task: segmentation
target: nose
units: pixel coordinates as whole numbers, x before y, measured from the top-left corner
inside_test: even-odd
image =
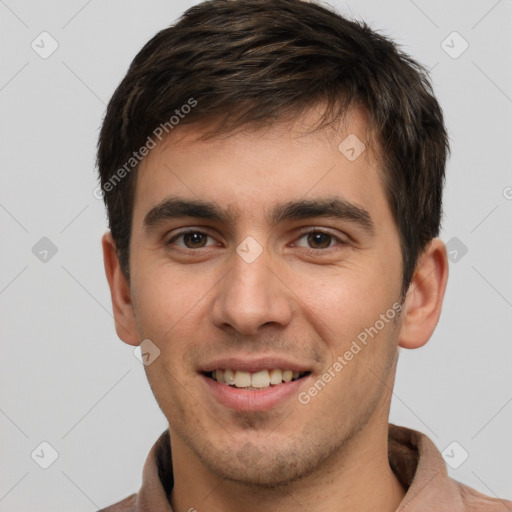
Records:
[[[253,335],[258,334],[259,329],[266,325],[270,325],[283,327],[289,323],[292,316],[291,293],[284,282],[279,277],[277,271],[271,268],[271,261],[264,252],[254,261],[249,263],[237,254],[233,254],[233,263],[231,269],[220,282],[212,308],[211,318],[215,326],[224,330],[231,328],[244,335]]]

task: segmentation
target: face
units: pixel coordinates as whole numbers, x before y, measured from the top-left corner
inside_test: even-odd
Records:
[[[247,483],[272,484],[288,482],[310,473],[335,454],[342,454],[356,434],[380,422],[387,427],[389,394],[385,391],[392,381],[400,321],[398,316],[402,269],[399,235],[385,197],[380,165],[369,147],[354,159],[361,148],[354,140],[367,141],[365,113],[354,109],[341,126],[308,133],[317,117],[314,110],[292,123],[278,123],[266,130],[240,132],[200,142],[196,140],[199,128],[190,125],[151,151],[140,167],[136,187],[131,245],[131,294],[139,340],[149,339],[161,353],[145,370],[154,395],[168,421],[173,442],[218,476]]]

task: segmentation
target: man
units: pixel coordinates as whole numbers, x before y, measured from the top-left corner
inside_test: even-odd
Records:
[[[118,335],[127,345],[140,345],[150,386],[169,425],[148,455],[140,491],[104,511],[341,511],[486,511],[512,509],[512,503],[485,496],[449,478],[440,452],[424,434],[387,423],[399,348],[421,348],[432,335],[440,315],[448,274],[446,248],[439,238],[444,170],[449,147],[442,114],[423,68],[364,24],[350,21],[319,5],[293,0],[214,0],[191,7],[175,25],[159,33],[140,51],[109,104],[99,140],[98,167],[111,230],[103,236],[104,259]]]

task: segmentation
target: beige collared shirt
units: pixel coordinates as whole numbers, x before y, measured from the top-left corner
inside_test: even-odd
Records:
[[[452,479],[448,476],[445,462],[440,452],[427,436],[415,430],[389,424],[389,457],[390,465],[407,492],[396,512],[512,512],[512,501],[488,497]],[[138,493],[134,494],[115,504],[101,510],[100,512],[173,512],[167,498],[173,486],[173,475],[169,435],[166,429],[153,446],[146,460],[143,470],[143,480],[141,488]]]

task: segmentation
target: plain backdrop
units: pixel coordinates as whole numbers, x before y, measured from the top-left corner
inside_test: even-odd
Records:
[[[115,333],[108,286],[104,275],[100,239],[107,227],[103,203],[96,198],[95,145],[106,104],[141,46],[159,30],[173,23],[194,1],[6,0],[0,2],[0,131],[1,159],[0,216],[2,235],[0,258],[0,296],[2,353],[0,373],[0,512],[94,511],[139,490],[145,456],[166,425],[148,384],[141,364]],[[393,38],[403,49],[430,69],[436,94],[444,110],[453,152],[448,164],[442,239],[448,244],[451,256],[449,283],[440,323],[430,342],[422,349],[401,352],[390,421],[424,432],[460,466],[449,470],[450,475],[484,493],[512,499],[512,348],[511,333],[512,97],[512,4],[511,0],[453,1],[360,1],[330,2],[343,14],[367,21],[372,27]],[[54,455],[58,458],[46,469],[42,468]]]

